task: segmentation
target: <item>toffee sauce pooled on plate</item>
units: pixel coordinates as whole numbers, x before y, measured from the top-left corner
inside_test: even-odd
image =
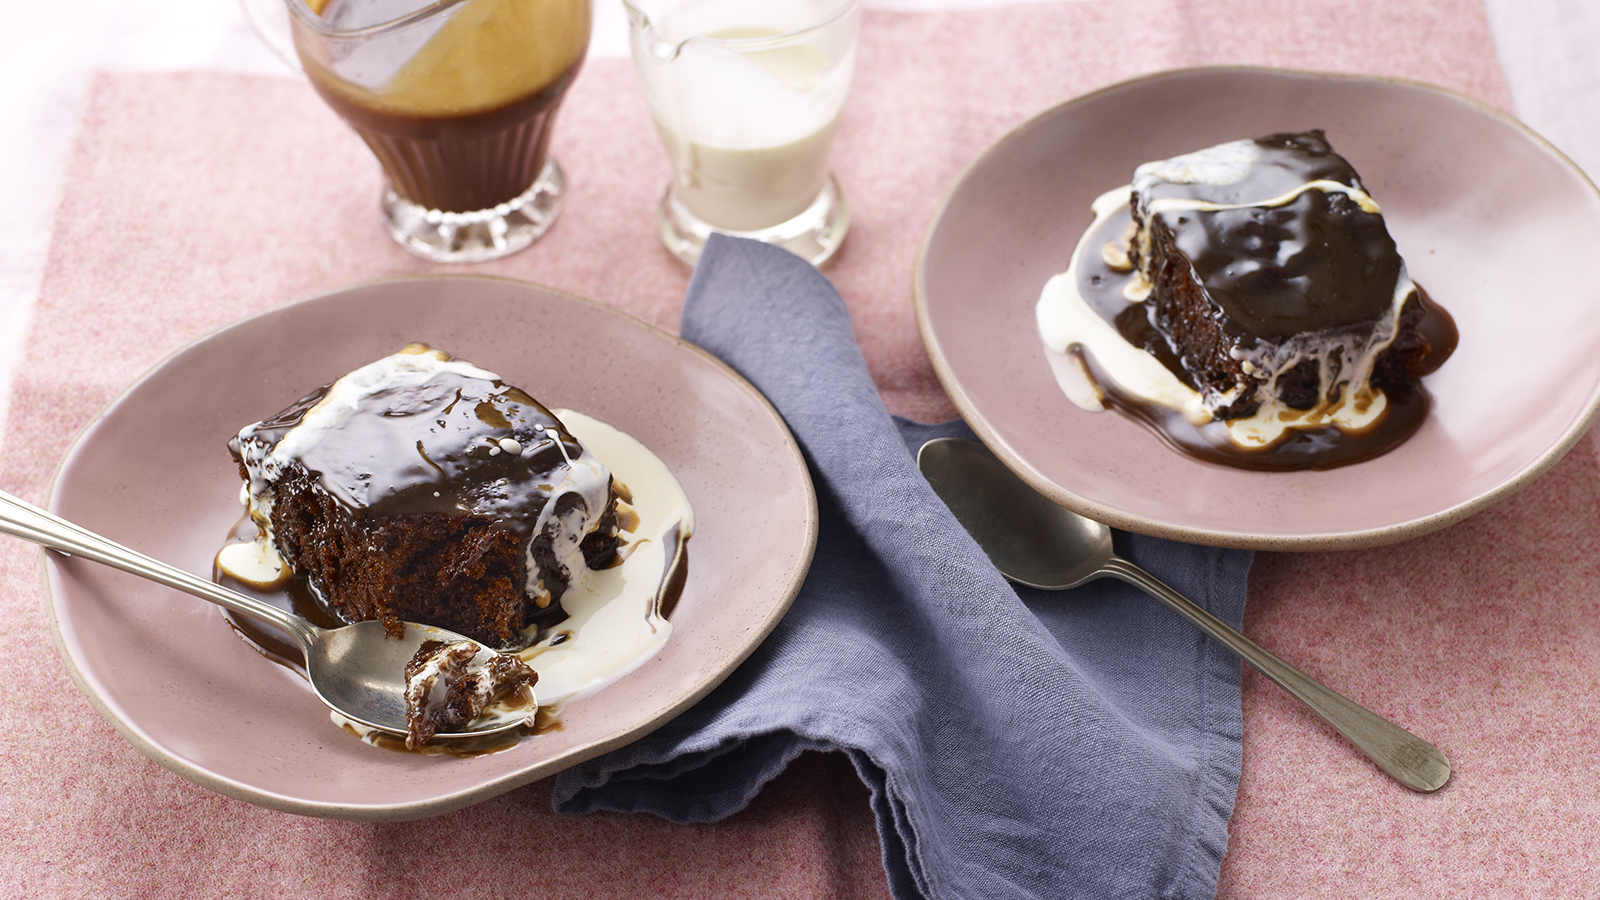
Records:
[[[1152,428],[1166,443],[1195,458],[1236,467],[1266,471],[1333,468],[1370,459],[1394,448],[1412,435],[1427,417],[1430,399],[1418,380],[1447,360],[1458,340],[1454,322],[1408,277],[1379,211],[1348,164],[1329,149],[1319,131],[1242,141],[1138,167],[1133,185],[1108,192],[1094,203],[1095,220],[1078,244],[1069,270],[1048,283],[1038,305],[1040,331],[1062,389],[1080,406],[1094,411],[1109,405]]]

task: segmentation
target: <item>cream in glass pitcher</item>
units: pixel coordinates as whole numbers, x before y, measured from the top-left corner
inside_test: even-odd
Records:
[[[468,262],[497,258],[527,246],[545,232],[559,211],[564,174],[547,153],[552,121],[586,54],[591,28],[590,0],[285,0],[297,60],[322,98],[357,131],[378,159],[389,182],[381,205],[390,234],[410,251],[437,261]]]
[[[633,58],[650,109],[674,173],[657,210],[662,241],[677,257],[693,265],[712,230],[778,243],[819,265],[833,255],[849,226],[847,198],[827,167],[829,150],[852,79],[859,22],[859,0],[624,0],[629,16]]]

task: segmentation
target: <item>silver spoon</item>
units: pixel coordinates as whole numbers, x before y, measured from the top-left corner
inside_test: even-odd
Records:
[[[981,442],[941,437],[921,446],[917,463],[929,483],[1004,576],[1017,583],[1048,590],[1070,589],[1100,577],[1112,577],[1133,584],[1169,606],[1303,703],[1404,786],[1423,793],[1437,790],[1450,779],[1450,765],[1442,752],[1425,741],[1323,685],[1254,643],[1235,629],[1131,563],[1114,554],[1110,528],[1057,505],[1031,487],[996,458]]]
[[[404,667],[426,641],[456,642],[472,640],[441,628],[406,622],[403,638],[388,638],[380,621],[365,621],[333,629],[320,628],[302,618],[122,546],[0,490],[0,532],[112,567],[204,599],[272,625],[293,637],[303,651],[310,686],[327,706],[351,721],[380,732],[403,737],[407,734]],[[484,716],[465,731],[435,734],[434,739],[484,737],[522,725],[534,713],[531,705],[514,715]],[[497,652],[481,644],[475,664]]]

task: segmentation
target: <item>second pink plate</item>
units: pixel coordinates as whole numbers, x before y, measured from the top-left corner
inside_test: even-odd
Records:
[[[1554,464],[1590,427],[1600,398],[1600,285],[1573,268],[1600,244],[1600,192],[1571,162],[1518,122],[1461,95],[1411,82],[1258,69],[1212,68],[1168,72],[1113,86],[1049,110],[1007,135],[972,164],[946,198],[920,250],[915,279],[919,326],[939,377],[961,413],[989,446],[1034,487],[1077,512],[1130,531],[1220,546],[1293,550],[1349,548],[1389,543],[1443,527],[1505,497]],[[1055,382],[1034,324],[1034,307],[1046,279],[1065,269],[1098,194],[1129,181],[1136,165],[1230,140],[1321,127],[1337,150],[1351,161],[1384,211],[1411,274],[1457,321],[1461,336],[1456,354],[1425,383],[1435,402],[1430,418],[1406,444],[1375,460],[1322,472],[1262,473],[1200,462],[1172,450],[1144,427],[1115,412],[1087,413],[1067,400]]]

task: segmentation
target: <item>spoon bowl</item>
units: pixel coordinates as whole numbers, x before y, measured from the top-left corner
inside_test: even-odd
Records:
[[[408,734],[405,666],[425,642],[470,642],[480,647],[473,663],[481,663],[497,652],[464,636],[432,626],[405,623],[402,638],[388,638],[381,622],[366,621],[331,629],[320,628],[302,618],[122,546],[0,490],[0,532],[124,571],[190,594],[278,628],[293,638],[305,656],[307,676],[314,692],[332,710],[355,724],[401,738]],[[485,737],[520,726],[533,715],[536,705],[529,704],[513,713],[485,715],[461,731],[435,733],[433,740]]]
[[[947,438],[930,441],[919,450],[917,464],[936,492],[1008,580],[1048,591],[1075,587],[1101,576],[1104,565],[1114,556],[1111,528],[1072,512],[1030,488],[979,442]]]
[[[1254,643],[1235,629],[1135,565],[1115,555],[1110,528],[1060,506],[1037,492],[977,441],[943,438],[924,443],[918,454],[918,466],[934,490],[1004,576],[1017,583],[1047,590],[1065,590],[1104,576],[1131,583],[1169,606],[1302,702],[1395,779],[1414,791],[1431,792],[1443,786],[1451,776],[1448,760],[1436,747],[1332,690]]]
[[[358,724],[388,734],[405,737],[408,727],[404,672],[407,664],[424,644],[431,642],[452,643],[469,640],[480,648],[470,665],[481,665],[498,653],[493,649],[454,632],[432,626],[403,622],[404,633],[399,639],[388,636],[381,621],[369,620],[331,629],[322,629],[308,647],[302,645],[308,678],[315,693],[334,711]],[[535,706],[531,705],[500,714],[492,707],[463,731],[435,733],[429,741],[484,737],[508,730],[526,722]]]

